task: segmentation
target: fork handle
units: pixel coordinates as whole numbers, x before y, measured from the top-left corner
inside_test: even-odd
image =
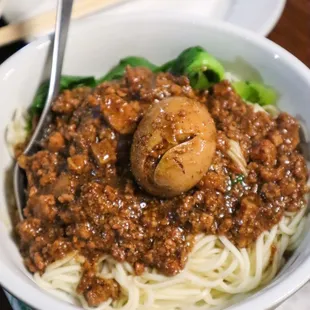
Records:
[[[36,128],[24,152],[27,155],[30,151],[35,141],[39,140],[39,139],[43,132],[43,129],[48,121],[48,115],[50,111],[52,103],[56,96],[58,95],[60,87],[60,81],[67,38],[70,21],[71,14],[72,10],[73,0],[58,0],[56,20],[55,33],[53,43],[52,61],[52,65],[50,77],[50,81],[48,93],[45,105]]]

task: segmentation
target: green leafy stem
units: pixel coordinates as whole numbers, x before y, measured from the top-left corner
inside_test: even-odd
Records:
[[[136,67],[146,67],[155,73],[164,72],[170,72],[175,75],[185,75],[189,78],[191,86],[195,89],[200,90],[206,90],[224,79],[225,70],[222,64],[213,56],[200,46],[192,47],[185,50],[176,58],[160,66],[154,64],[142,57],[131,56],[123,59],[105,75],[96,80],[94,76],[62,76],[60,83],[60,92],[66,89],[72,89],[83,86],[94,87],[102,82],[121,79],[124,76],[127,66]],[[253,103],[257,103],[262,106],[269,105],[275,105],[277,98],[277,94],[272,88],[259,83],[246,81],[233,82],[234,90],[245,100]],[[32,104],[29,110],[29,118],[27,124],[27,128],[30,132],[32,128],[32,118],[40,115],[44,107],[48,91],[49,81],[45,81],[39,88],[36,94]]]

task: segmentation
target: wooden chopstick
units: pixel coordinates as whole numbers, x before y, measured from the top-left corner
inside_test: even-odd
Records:
[[[46,33],[52,30],[54,26],[56,18],[56,10],[45,12],[30,19],[19,23],[13,24],[0,28],[0,47],[16,41],[22,39],[29,37],[37,36],[43,33]],[[119,4],[123,2],[128,2],[128,0],[80,0],[75,2],[73,6],[72,15],[71,19],[78,19],[85,16],[92,14],[110,6],[113,5]]]

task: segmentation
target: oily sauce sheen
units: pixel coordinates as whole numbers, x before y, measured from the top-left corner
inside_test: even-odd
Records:
[[[302,207],[306,190],[307,172],[306,163],[299,149],[299,126],[297,121],[286,113],[282,113],[275,119],[262,112],[255,113],[252,106],[243,102],[227,81],[217,84],[208,92],[197,92],[192,89],[186,77],[175,77],[168,73],[154,74],[145,68],[129,68],[121,81],[103,83],[94,89],[84,88],[64,91],[53,104],[53,120],[46,132],[45,138],[41,142],[42,150],[31,156],[19,156],[18,161],[20,166],[26,170],[28,182],[28,201],[24,211],[26,219],[17,225],[21,251],[29,271],[43,273],[47,265],[73,251],[77,251],[86,258],[83,277],[76,291],[84,295],[90,306],[95,306],[110,298],[117,299],[121,290],[115,280],[96,278],[95,262],[104,254],[108,254],[121,263],[126,261],[133,265],[137,275],[142,274],[146,267],[151,267],[166,275],[173,276],[184,268],[195,237],[199,233],[225,235],[239,248],[250,246],[264,230],[268,230],[279,222],[285,211],[295,212]],[[170,199],[154,198],[139,188],[130,170],[130,148],[135,130],[143,115],[151,104],[170,96],[181,96],[194,99],[207,106],[217,129],[217,145],[211,166],[198,184],[190,191]],[[247,164],[247,176],[242,175],[242,171],[227,155],[229,138],[239,143]],[[159,149],[158,160],[162,156]]]

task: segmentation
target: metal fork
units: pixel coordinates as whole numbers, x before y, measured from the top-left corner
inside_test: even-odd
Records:
[[[38,142],[42,137],[44,131],[44,127],[46,127],[50,120],[50,112],[52,103],[59,93],[61,73],[62,69],[68,31],[72,9],[73,0],[59,0],[58,2],[55,32],[53,43],[52,61],[52,65],[50,77],[50,81],[48,93],[44,108],[39,121],[29,142],[24,152],[25,155],[32,155],[37,149]],[[23,210],[26,203],[26,195],[25,191],[26,177],[24,172],[16,162],[14,169],[13,181],[14,185],[14,192],[19,215],[21,220],[24,219]]]

